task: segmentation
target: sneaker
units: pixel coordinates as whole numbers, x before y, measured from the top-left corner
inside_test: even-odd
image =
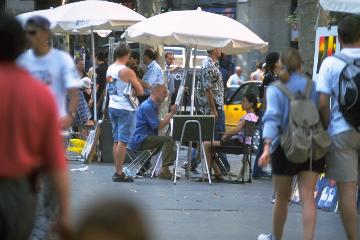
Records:
[[[260,234],[257,239],[258,240],[274,240],[273,236],[271,235],[273,234]]]
[[[125,173],[123,173],[120,175],[119,175],[116,173],[115,172],[112,178],[112,181],[115,182],[134,182],[133,178],[130,177],[125,175]]]

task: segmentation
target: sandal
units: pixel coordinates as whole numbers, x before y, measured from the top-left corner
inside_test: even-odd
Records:
[[[120,175],[119,175],[116,173],[115,172],[112,178],[112,181],[115,182],[134,182],[133,178],[130,177],[125,175],[125,173],[123,173]]]

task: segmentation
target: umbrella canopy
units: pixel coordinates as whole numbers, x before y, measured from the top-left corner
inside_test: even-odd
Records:
[[[323,8],[328,11],[343,12],[347,13],[360,14],[360,1],[358,0],[320,0],[320,3]]]
[[[76,34],[80,33],[85,34],[90,34],[90,29],[97,30],[121,30],[145,19],[146,18],[132,10],[120,4],[105,1],[95,0],[87,0],[68,4],[52,9],[36,11],[26,13],[18,15],[17,18],[24,24],[30,17],[39,15],[48,19],[51,23],[51,28],[54,33],[67,34]]]
[[[153,45],[163,44],[170,45],[184,45],[208,50],[216,48],[222,48],[222,51],[227,54],[234,54],[248,52],[255,49],[264,49],[268,44],[246,27],[240,23],[230,18],[224,16],[199,10],[174,11],[161,14],[147,19],[132,26],[127,29],[123,36],[129,41],[138,42]]]
[[[138,22],[145,20],[146,18],[134,11],[120,4],[105,1],[95,0],[88,0],[68,4],[55,8],[54,11],[59,11],[59,17],[57,20],[57,25],[63,29],[70,30],[75,29],[80,31],[84,31],[92,29],[94,30],[119,30],[124,29]]]
[[[51,24],[50,28],[54,33],[65,34],[72,34],[72,33],[76,34],[77,32],[72,29],[70,30],[66,30],[57,25],[57,20],[60,16],[60,12],[59,11],[55,11],[55,9],[51,8],[52,9],[34,11],[21,14],[15,17],[20,21],[20,22],[23,26],[25,25],[27,20],[32,17],[36,16],[40,16],[44,17],[49,20]]]

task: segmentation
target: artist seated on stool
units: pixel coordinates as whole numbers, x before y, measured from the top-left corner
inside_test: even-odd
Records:
[[[222,180],[222,175],[219,168],[216,164],[212,164],[214,158],[212,148],[214,146],[239,146],[239,144],[243,143],[245,135],[244,131],[245,123],[246,121],[257,122],[259,117],[257,115],[257,98],[255,94],[251,93],[245,95],[242,100],[242,108],[248,113],[242,117],[234,130],[224,133],[222,137],[221,141],[206,142],[204,143],[206,156],[208,163],[208,165],[213,167],[214,173],[214,178],[217,180]],[[251,138],[246,138],[245,141],[246,144],[251,144]]]
[[[170,112],[165,116],[163,120],[159,120],[158,116],[161,105],[168,95],[168,91],[164,85],[156,84],[151,87],[151,93],[149,98],[141,104],[136,114],[136,127],[129,147],[134,150],[144,150],[156,148],[162,148],[162,168],[158,177],[164,179],[172,179],[172,174],[169,169],[169,166],[173,165],[176,156],[175,147],[175,143],[170,136],[158,136],[158,130],[161,130],[169,124],[170,120],[176,112],[176,106],[174,105],[170,107]]]

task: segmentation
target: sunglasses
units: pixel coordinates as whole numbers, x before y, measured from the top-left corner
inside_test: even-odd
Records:
[[[26,34],[29,35],[33,36],[37,34],[38,31],[36,30],[28,30],[30,31],[25,31]]]

